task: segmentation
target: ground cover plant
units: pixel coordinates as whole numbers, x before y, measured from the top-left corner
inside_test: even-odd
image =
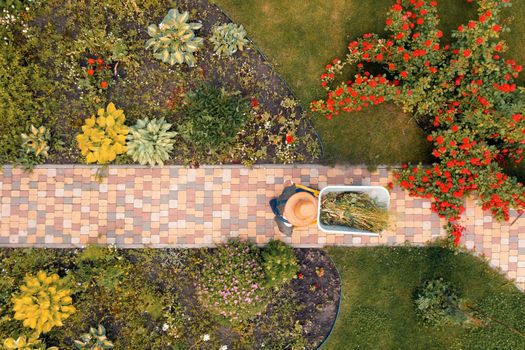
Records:
[[[339,301],[339,280],[335,267],[325,253],[319,250],[295,250],[281,243],[274,242],[267,248],[258,248],[248,243],[235,241],[215,249],[156,249],[122,250],[92,246],[84,249],[0,249],[0,341],[10,350],[32,342],[32,348],[87,349],[190,349],[315,349],[326,337],[334,322]],[[271,280],[271,276],[280,276],[278,281]]]
[[[325,348],[330,350],[349,349],[458,349],[508,350],[523,348],[525,329],[525,296],[515,285],[480,259],[466,253],[435,246],[423,247],[387,247],[353,248],[336,247],[327,249],[341,273],[343,292],[340,315],[330,338]]]
[[[326,72],[321,75],[321,84],[327,92],[326,98],[312,102],[312,109],[321,113],[328,119],[337,118],[342,111],[351,112],[389,101],[398,105],[418,119],[428,132],[427,140],[435,146],[432,153],[437,159],[432,165],[406,166],[395,174],[399,184],[413,196],[433,199],[432,210],[448,220],[446,228],[454,244],[458,245],[464,227],[458,222],[465,209],[463,200],[466,195],[476,193],[484,210],[490,210],[497,220],[509,220],[509,210],[515,208],[520,215],[525,208],[525,190],[516,177],[506,174],[505,165],[509,163],[521,164],[525,147],[525,107],[522,87],[517,86],[517,79],[523,68],[513,60],[502,56],[508,49],[500,33],[509,29],[501,15],[502,11],[511,5],[511,0],[478,0],[478,18],[458,27],[452,34],[452,42],[442,43],[443,32],[439,28],[438,1],[400,0],[394,3],[387,15],[386,28],[389,34],[383,38],[376,34],[368,34],[348,44],[349,54],[342,60],[336,58],[326,66]],[[355,65],[359,68],[353,80],[343,81],[339,79],[346,65]],[[370,73],[371,63],[379,73]]]
[[[121,163],[162,164],[242,163],[248,166],[258,162],[292,163],[313,161],[321,155],[316,134],[298,105],[288,109],[280,104],[292,97],[287,87],[265,62],[264,58],[247,39],[245,29],[235,25],[215,6],[205,1],[179,1],[174,8],[169,0],[147,0],[138,5],[134,0],[98,2],[61,0],[43,1],[17,1],[14,8],[10,2],[0,3],[1,66],[0,71],[0,110],[5,117],[0,122],[0,163],[21,163],[29,168],[37,163]],[[91,140],[91,144],[84,139],[77,141],[76,136],[83,134],[82,127],[96,111],[114,104],[126,117],[122,124],[130,128],[140,120],[164,119],[172,128],[163,132],[173,133],[174,146],[157,152],[144,146],[144,154],[137,154],[135,146],[127,153],[125,137],[121,146],[107,138]],[[192,104],[189,96],[198,94],[203,86],[212,87],[226,96],[237,96],[244,106],[237,111],[243,121],[230,130],[228,124],[214,123],[203,128],[198,119],[188,124],[194,117],[200,117],[200,122],[216,119],[214,113],[232,111],[216,100],[211,100],[198,115],[186,116]],[[46,152],[30,153],[21,134],[32,135],[31,126],[46,129]],[[195,152],[206,139],[223,137],[229,141],[208,152]]]

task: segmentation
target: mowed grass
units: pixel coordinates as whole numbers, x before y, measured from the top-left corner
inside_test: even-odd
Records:
[[[305,107],[313,100],[324,96],[320,84],[319,77],[327,63],[336,57],[341,58],[345,56],[348,42],[365,33],[374,32],[383,34],[386,14],[394,0],[326,0],[296,1],[270,0],[214,0],[237,22],[245,26],[249,34],[278,71],[290,85]],[[359,113],[342,115],[330,121],[316,116],[315,125],[323,139],[325,147],[325,159],[327,163],[378,164],[398,164],[404,162],[430,162],[432,158],[424,134],[411,117],[392,105],[381,105]],[[439,0],[439,8],[442,28],[448,38],[452,28],[475,17],[475,5],[463,0]],[[525,17],[525,1],[515,0],[513,8],[506,12],[515,18],[512,27],[513,32],[507,36],[512,49],[509,54],[525,64],[525,27],[522,22]]]
[[[462,298],[492,317],[521,332],[525,332],[525,295],[512,284],[481,260],[468,254],[458,253],[438,247],[427,247],[423,248],[407,247],[345,248],[340,247],[327,249],[341,273],[343,284],[343,297],[339,317],[331,336],[323,350],[333,350],[372,349],[370,350],[455,349],[503,350],[525,349],[525,338],[515,335],[508,327],[504,327],[493,322],[481,327],[465,327],[449,326],[439,329],[424,325],[418,319],[412,300],[413,291],[424,281],[441,277],[453,283],[459,290]]]

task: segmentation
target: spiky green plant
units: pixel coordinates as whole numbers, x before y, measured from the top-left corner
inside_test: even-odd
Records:
[[[12,338],[7,338],[3,343],[3,349],[8,350],[58,350],[58,347],[52,347],[46,348],[45,344],[42,343],[42,340],[38,339],[38,336],[34,335],[27,337],[23,335],[17,338],[16,340]]]
[[[22,143],[22,147],[26,154],[31,154],[37,157],[41,157],[48,158],[49,147],[48,143],[50,139],[50,135],[49,131],[43,125],[38,128],[31,124],[31,131],[29,134],[21,133]]]
[[[203,24],[197,23],[188,23],[189,13],[186,11],[181,13],[176,9],[171,9],[159,25],[152,24],[147,28],[148,33],[151,38],[146,42],[146,49],[152,48],[154,52],[154,57],[172,65],[187,63],[191,68],[195,63],[195,58],[194,53],[200,49],[203,45],[203,38],[196,37],[194,31],[201,28]]]
[[[128,149],[127,153],[134,161],[144,165],[148,164],[152,166],[158,164],[163,165],[165,161],[169,159],[169,154],[172,150],[174,146],[174,142],[175,132],[170,132],[171,124],[167,123],[164,118],[156,119],[146,119],[139,119],[135,125],[131,127],[127,139],[127,143]]]
[[[81,340],[75,340],[74,343],[77,349],[82,350],[96,350],[111,349],[114,347],[113,343],[107,339],[105,328],[99,324],[97,328],[91,327],[89,333],[86,333],[81,336]]]
[[[249,43],[246,37],[247,33],[243,26],[232,23],[229,23],[216,26],[212,29],[212,35],[209,40],[214,44],[214,50],[217,55],[221,56],[231,56],[237,52],[238,50],[243,51],[244,47]]]
[[[20,292],[12,297],[14,315],[14,319],[23,321],[23,326],[34,329],[36,335],[48,332],[54,327],[63,325],[63,321],[77,310],[72,306],[71,289],[69,289],[64,279],[60,279],[57,274],[48,275],[43,271],[39,271],[36,276],[28,275],[25,278],[25,284],[20,287]]]

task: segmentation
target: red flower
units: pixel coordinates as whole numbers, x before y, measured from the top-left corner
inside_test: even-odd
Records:
[[[91,58],[89,58],[87,62],[91,65],[95,63],[95,60]]]
[[[303,279],[304,277],[303,273],[299,272],[297,275],[297,276],[299,279]]]
[[[400,12],[398,11],[402,11],[402,6],[398,4],[394,4],[392,7],[392,10]]]
[[[108,84],[106,81],[102,81],[100,84],[101,88],[103,88],[103,89],[107,88]]]
[[[463,51],[463,56],[467,58],[471,56],[472,55],[472,51],[468,49],[467,49]]]
[[[497,33],[497,32],[501,31],[502,27],[500,25],[496,24],[494,26],[493,24],[492,30]]]
[[[286,144],[290,144],[294,142],[294,138],[293,135],[287,134],[286,137]]]
[[[98,65],[102,65],[104,62],[105,61],[101,58],[98,58],[96,61]]]
[[[433,136],[432,135],[428,135],[427,137],[427,141],[432,142],[433,140]]]
[[[440,135],[436,137],[436,140],[437,144],[442,144],[444,140],[443,136]]]
[[[259,107],[259,103],[258,101],[254,96],[251,100],[251,107],[253,108],[257,108]]]
[[[88,75],[93,76],[94,74],[94,70],[93,69],[89,69],[87,72]]]
[[[459,127],[455,125],[453,125],[452,128],[451,128],[453,132],[457,132],[459,129]]]

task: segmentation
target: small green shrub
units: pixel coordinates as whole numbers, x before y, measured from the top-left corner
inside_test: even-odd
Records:
[[[197,287],[197,294],[202,305],[213,313],[224,316],[234,324],[243,322],[264,311],[268,303],[268,294],[264,287],[264,273],[258,248],[246,242],[232,241],[227,244],[220,246],[214,251],[208,253],[204,256],[200,278]]]
[[[20,135],[28,130],[31,125],[43,125],[43,117],[39,111],[45,106],[44,100],[49,97],[40,90],[46,88],[50,90],[50,87],[46,87],[42,77],[44,69],[40,66],[26,62],[25,53],[15,45],[0,41],[0,86],[0,164],[14,162],[20,155],[21,140]]]
[[[14,314],[14,319],[23,321],[24,326],[35,330],[36,335],[48,332],[54,327],[63,325],[63,321],[76,311],[75,307],[72,305],[71,290],[64,279],[60,279],[57,274],[48,275],[43,271],[39,271],[36,276],[27,275],[25,278],[25,285],[20,286],[20,292],[12,298]]]
[[[223,89],[219,89],[210,85],[205,85],[200,88],[187,94],[185,105],[182,110],[183,116],[178,129],[181,136],[184,140],[192,146],[196,152],[196,156],[217,155],[228,153],[239,132],[246,123],[249,107],[248,101],[240,96],[238,92],[228,92]]]
[[[420,289],[416,292],[414,301],[418,314],[424,322],[434,326],[441,326],[451,324],[462,324],[467,320],[467,316],[460,308],[460,299],[455,288],[450,283],[440,279],[431,280],[424,283]]]
[[[16,14],[16,13],[25,11],[30,6],[36,1],[32,0],[0,0],[0,13],[4,12],[7,13]]]
[[[139,119],[135,125],[130,128],[127,138],[127,145],[128,149],[127,154],[136,162],[138,162],[142,165],[148,164],[152,166],[158,164],[163,165],[165,161],[169,159],[170,153],[173,149],[174,143],[175,132],[170,132],[171,124],[165,122],[164,118],[151,120],[147,119]]]
[[[212,30],[212,35],[210,39],[214,46],[215,53],[221,57],[224,56],[231,56],[237,52],[238,50],[243,51],[248,42],[246,37],[247,33],[243,26],[232,23],[228,23],[216,26]]]
[[[86,333],[81,336],[81,340],[75,340],[74,343],[77,349],[82,350],[97,350],[112,349],[114,346],[112,342],[107,339],[106,332],[105,328],[101,324],[96,328],[90,327],[89,333]]]
[[[299,267],[296,256],[292,248],[283,242],[277,240],[273,240],[268,243],[263,252],[263,267],[266,274],[266,286],[271,287],[278,287],[290,281],[295,276],[299,269]]]
[[[103,247],[91,245],[80,252],[73,260],[76,268],[74,275],[74,279],[79,290],[86,290],[94,286],[100,287],[110,291],[114,291],[120,283],[124,280],[127,273],[129,273],[130,265],[128,261],[115,249],[110,247]]]
[[[151,38],[146,43],[146,49],[152,48],[154,52],[154,57],[172,65],[185,63],[192,67],[195,63],[194,53],[200,49],[204,42],[202,38],[195,36],[194,31],[201,28],[203,24],[197,23],[187,23],[189,16],[188,12],[179,13],[177,9],[171,9],[159,25],[152,24],[148,28],[148,34]]]

